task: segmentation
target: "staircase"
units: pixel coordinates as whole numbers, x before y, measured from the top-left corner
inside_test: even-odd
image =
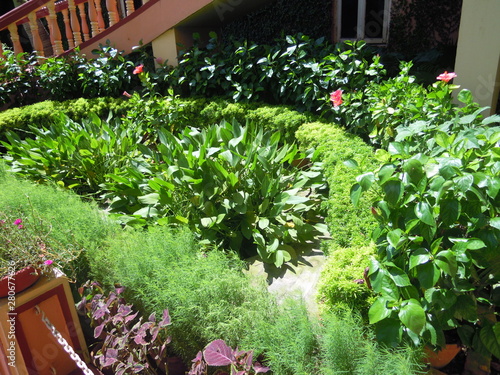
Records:
[[[220,24],[227,15],[233,15],[248,9],[249,5],[257,5],[266,2],[261,0],[226,0],[187,0],[31,0],[0,17],[0,31],[8,30],[13,50],[17,54],[24,52],[23,48],[34,51],[40,58],[65,54],[79,47],[80,52],[90,57],[92,50],[109,40],[114,47],[126,53],[131,52],[133,47],[141,44],[153,43],[153,50],[160,40],[163,46],[159,49],[165,51],[165,42],[170,50],[170,58],[177,55],[177,43],[191,37],[193,31],[200,31],[193,26],[201,27],[199,20],[203,20],[202,27],[212,27],[216,22]],[[0,43],[0,58],[3,58],[3,48]],[[193,18],[199,21],[193,23]]]

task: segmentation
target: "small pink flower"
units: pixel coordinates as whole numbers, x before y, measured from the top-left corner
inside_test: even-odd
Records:
[[[44,265],[50,265],[54,262],[51,260],[46,260],[45,262],[44,260]]]
[[[453,72],[449,73],[446,70],[445,72],[441,74],[435,79],[440,80],[446,83],[447,83],[452,79],[458,76]]]
[[[338,107],[339,106],[343,103],[342,99],[342,95],[343,91],[341,89],[337,89],[337,90],[331,93],[330,96],[330,100],[331,100],[334,107]]]
[[[163,60],[161,57],[157,57],[156,59],[155,57],[155,62],[160,65],[163,64],[164,61]]]
[[[141,64],[137,66],[136,66],[133,72],[133,74],[139,74],[143,72],[143,68],[144,66],[145,65]]]
[[[19,229],[23,229],[21,228],[25,227],[21,224],[19,224],[18,227]]]
[[[128,98],[130,98],[133,96],[126,91],[124,91],[122,95],[123,95]]]
[[[14,225],[17,225],[18,226],[22,223],[22,219],[17,219],[14,221]]]

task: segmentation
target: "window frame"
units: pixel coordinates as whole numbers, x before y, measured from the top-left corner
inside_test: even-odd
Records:
[[[391,0],[384,0],[384,17],[382,21],[382,38],[366,38],[365,31],[366,5],[366,0],[358,0],[358,6],[357,23],[356,32],[356,40],[363,40],[368,43],[377,44],[386,44],[388,40],[391,9]],[[342,5],[344,1],[354,1],[352,0],[336,0],[336,32],[338,41],[352,40],[352,38],[342,38],[341,32],[342,28]]]

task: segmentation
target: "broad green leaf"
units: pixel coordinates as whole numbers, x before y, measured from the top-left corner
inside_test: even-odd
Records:
[[[480,333],[480,337],[481,341],[484,345],[495,357],[500,358],[500,322],[497,322],[495,325],[487,324],[481,329]]]
[[[343,164],[348,167],[351,168],[358,168],[358,162],[357,164],[356,160],[352,159],[349,159],[345,161],[344,160]]]
[[[426,263],[429,262],[430,258],[430,253],[424,248],[420,248],[411,252],[411,254],[409,260],[409,268],[410,270],[418,266]]]
[[[138,199],[142,204],[153,205],[157,204],[159,200],[159,194],[157,193],[151,193],[146,195],[138,197]]]
[[[361,196],[363,191],[360,185],[358,184],[352,185],[350,193],[351,201],[355,207],[357,207]]]
[[[453,277],[456,275],[458,267],[457,262],[455,256],[453,252],[449,250],[445,250],[438,253],[434,261],[439,268],[446,274]]]
[[[361,187],[363,191],[365,191],[369,190],[374,181],[375,177],[373,173],[371,172],[367,172],[369,173],[366,173],[356,177],[357,182],[358,182]]]
[[[415,185],[419,183],[422,178],[425,177],[425,173],[421,162],[415,159],[411,159],[404,163],[403,169],[408,175],[410,178],[411,182],[415,184]]]
[[[409,329],[413,332],[418,335],[421,333],[425,326],[426,322],[425,312],[421,305],[419,301],[415,299],[410,299],[407,303],[402,306],[400,310],[398,315],[403,324]]]
[[[417,271],[417,276],[420,286],[425,289],[428,289],[436,285],[436,284],[440,278],[441,274],[438,267],[432,262],[426,262],[428,263],[421,264],[416,267]]]
[[[411,284],[408,275],[401,269],[397,267],[388,267],[388,272],[391,278],[398,287],[403,287],[410,286]]]
[[[457,222],[460,216],[461,212],[461,205],[459,201],[455,199],[451,200],[442,200],[440,204],[440,217],[442,221],[445,225],[451,226]]]
[[[260,217],[258,223],[259,228],[263,230],[267,228],[269,225],[269,219],[265,217]]]
[[[383,343],[390,347],[394,347],[398,346],[401,342],[402,338],[402,328],[400,320],[391,318],[387,318],[380,321],[375,324],[375,331],[376,337],[378,342]]]
[[[391,205],[395,207],[402,197],[404,192],[404,187],[401,181],[397,180],[389,180],[383,185],[383,189],[385,193],[385,200]]]
[[[500,230],[500,217],[494,217],[496,218],[491,218],[489,223],[490,225],[491,226],[495,228]]]
[[[426,202],[418,202],[415,206],[415,215],[424,223],[431,226],[435,226],[436,225],[431,209],[430,205]]]
[[[391,314],[391,310],[386,307],[387,303],[387,301],[380,297],[375,300],[375,301],[370,308],[368,314],[370,324],[374,324],[390,316]]]
[[[462,192],[465,193],[470,189],[473,184],[474,180],[474,177],[470,174],[465,174],[465,175],[454,178],[453,181],[458,189]]]
[[[387,238],[390,245],[397,249],[401,238],[404,233],[401,229],[398,228],[389,232],[388,231]]]
[[[211,217],[204,217],[200,219],[200,222],[203,227],[208,228],[212,227],[216,222],[217,221],[217,217],[215,216]]]

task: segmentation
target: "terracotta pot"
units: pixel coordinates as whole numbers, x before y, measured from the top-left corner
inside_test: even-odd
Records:
[[[41,276],[39,272],[36,272],[35,268],[30,266],[16,272],[14,275],[10,276],[10,287],[14,286],[14,290],[16,294],[28,288],[36,282]],[[9,277],[5,275],[0,281],[0,298],[8,297],[9,293]]]
[[[456,344],[447,344],[442,350],[436,351],[428,347],[425,347],[426,358],[425,361],[430,364],[431,367],[439,369],[444,367],[450,363],[456,356],[461,350],[461,346]]]

